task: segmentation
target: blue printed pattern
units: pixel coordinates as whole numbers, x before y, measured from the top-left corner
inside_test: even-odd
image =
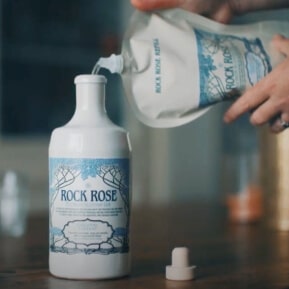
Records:
[[[253,85],[272,70],[269,57],[263,47],[261,40],[257,38],[250,39],[228,35],[219,35],[195,29],[198,51],[200,78],[200,99],[199,106],[204,107],[226,99],[234,98],[239,96],[245,88]]]
[[[90,254],[103,254],[124,253],[129,251],[129,218],[130,214],[129,199],[129,159],[91,159],[49,158],[49,168],[50,172],[49,176],[50,190],[49,188],[50,204],[50,251],[55,252],[69,254],[75,254],[79,253]],[[57,209],[56,203],[60,196],[61,192],[64,188],[71,188],[76,181],[80,179],[84,181],[90,177],[95,178],[101,178],[103,183],[109,188],[118,192],[123,204],[124,224],[120,227],[115,227],[107,220],[84,217],[80,219],[73,217],[67,221],[61,226],[51,217]],[[101,234],[91,232],[89,237],[85,236],[91,243],[84,242],[74,232],[79,228],[87,228],[82,232],[85,234],[90,231],[97,231],[96,228],[102,232]]]

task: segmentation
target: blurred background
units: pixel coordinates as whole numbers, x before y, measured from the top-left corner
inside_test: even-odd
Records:
[[[128,1],[120,1],[72,0],[68,1],[46,0],[1,0],[0,5],[0,15],[1,19],[0,32],[1,41],[0,50],[1,62],[0,73],[0,170],[2,174],[8,170],[14,170],[23,175],[26,180],[30,205],[30,214],[48,212],[48,147],[50,134],[54,128],[65,124],[71,117],[74,111],[75,97],[73,80],[76,75],[90,72],[98,58],[120,52],[121,40],[130,16],[133,11]],[[130,133],[133,150],[133,205],[140,206],[148,204],[155,205],[177,202],[199,201],[210,202],[224,202],[224,172],[229,167],[223,168],[226,160],[239,151],[238,140],[238,130],[245,134],[248,141],[241,149],[249,153],[250,168],[257,166],[260,144],[259,130],[250,127],[246,118],[232,126],[223,125],[222,118],[226,104],[219,104],[212,108],[210,112],[188,125],[171,129],[154,129],[146,127],[136,119],[126,101],[120,77],[102,72],[108,77],[107,92],[107,110],[110,117],[114,122],[126,128]],[[256,13],[234,19],[235,23],[255,22],[259,20],[289,18],[289,10]],[[232,169],[228,170],[233,174],[240,174]],[[233,163],[239,161],[233,157]]]

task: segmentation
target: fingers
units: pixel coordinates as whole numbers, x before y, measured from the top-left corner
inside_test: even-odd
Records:
[[[289,40],[281,36],[275,36],[272,43],[284,54],[288,53],[288,56],[279,64],[265,77],[252,87],[247,90],[240,98],[236,100],[224,115],[224,121],[228,123],[232,122],[244,113],[248,112],[252,112],[250,120],[253,125],[261,125],[271,121],[273,117],[281,115],[283,122],[279,119],[272,121],[271,131],[277,133],[284,130],[286,125],[283,124],[289,121]]]
[[[279,133],[283,131],[287,128],[288,128],[289,124],[289,113],[283,113],[279,116],[281,117],[276,118],[276,120],[271,124],[270,128],[271,132],[275,133]]]
[[[284,37],[285,36],[279,35],[275,35],[272,40],[272,43],[276,49],[282,53],[287,56],[289,56],[289,39]]]
[[[270,99],[269,99],[266,101],[253,111],[250,118],[250,121],[252,125],[259,126],[269,122],[267,121],[275,117],[277,113],[279,113],[280,109],[276,106],[275,102]]]
[[[217,9],[212,13],[211,12],[210,18],[218,22],[226,24],[227,23],[229,23],[233,16],[233,14],[230,6],[226,1]]]
[[[232,10],[231,5],[229,5],[227,0],[217,0],[219,1],[212,0],[208,1],[198,0],[131,0],[131,4],[137,9],[145,11],[159,10],[161,9],[174,8],[178,7],[188,11],[200,14],[222,23],[227,23],[230,21],[234,14]]]
[[[269,98],[268,94],[266,92],[266,82],[262,85],[263,82],[261,81],[258,83],[253,87],[247,90],[240,98],[235,101],[227,111],[224,116],[224,122],[229,123],[233,121],[243,114],[251,111],[263,103]]]
[[[153,10],[170,8],[182,6],[180,5],[185,1],[181,0],[131,0],[131,4],[136,8],[140,10],[147,11]]]

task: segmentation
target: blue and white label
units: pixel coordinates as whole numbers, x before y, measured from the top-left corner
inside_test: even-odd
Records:
[[[223,35],[215,34],[196,29],[195,30],[198,52],[200,79],[200,101],[199,106],[204,107],[226,99],[240,96],[244,89],[253,85],[271,71],[271,67],[270,60],[268,55],[263,47],[261,40],[257,38],[251,39],[229,35]]]
[[[129,159],[91,159],[57,158],[49,158],[49,173],[50,220],[50,251],[55,252],[69,254],[104,254],[125,253],[129,251],[129,225],[130,209],[129,202],[130,198],[129,193]]]

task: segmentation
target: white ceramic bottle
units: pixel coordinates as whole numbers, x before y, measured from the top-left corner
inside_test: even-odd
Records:
[[[130,146],[127,132],[110,121],[105,111],[105,89],[106,79],[103,75],[80,75],[75,78],[76,90],[76,109],[72,118],[65,126],[55,129],[52,134],[49,147],[49,182],[50,216],[49,220],[50,232],[49,263],[50,272],[55,276],[72,279],[102,279],[115,278],[127,275],[130,269],[129,246],[130,192]]]

